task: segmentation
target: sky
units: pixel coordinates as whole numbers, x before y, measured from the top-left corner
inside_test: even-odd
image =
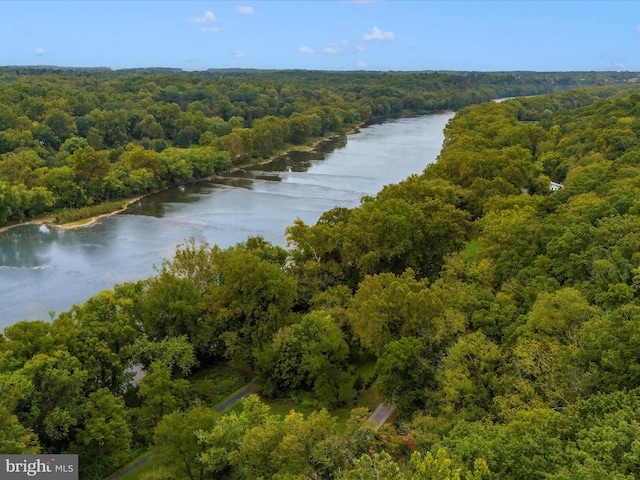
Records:
[[[640,71],[640,1],[541,1],[511,0],[493,1],[377,0],[201,1],[132,1],[122,0],[82,1],[15,1],[1,0],[0,5],[0,66],[48,65],[70,67],[108,67],[114,69],[142,67],[169,67],[192,71],[220,68],[403,71]]]

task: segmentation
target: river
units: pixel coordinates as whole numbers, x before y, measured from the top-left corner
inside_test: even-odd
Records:
[[[0,330],[20,320],[49,319],[76,304],[84,302],[99,291],[112,288],[115,284],[149,278],[164,258],[172,258],[176,245],[191,237],[225,248],[258,234],[274,244],[286,246],[285,230],[297,217],[313,225],[322,213],[336,206],[356,207],[364,195],[375,195],[384,185],[398,182],[413,173],[419,173],[438,156],[443,142],[443,128],[454,113],[438,113],[430,115],[392,120],[363,128],[358,133],[323,144],[317,153],[293,152],[268,164],[241,171],[219,181],[204,182],[166,190],[133,203],[125,212],[100,219],[93,225],[68,230],[35,225],[22,225],[0,233]]]

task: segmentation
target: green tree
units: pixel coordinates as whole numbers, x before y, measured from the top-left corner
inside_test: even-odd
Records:
[[[73,117],[64,111],[57,109],[53,109],[44,117],[44,122],[53,132],[58,138],[60,143],[64,142],[69,138],[77,133],[77,128]]]
[[[375,479],[398,480],[405,480],[406,478],[399,466],[386,451],[371,455],[363,455],[359,458],[353,460],[353,466],[338,478],[342,480],[366,480]]]
[[[564,450],[563,435],[568,425],[560,413],[549,409],[534,409],[527,411],[521,411],[507,424],[494,424],[486,422],[460,422],[454,427],[449,435],[437,448],[445,448],[451,458],[469,471],[486,472],[486,466],[490,473],[489,478],[532,479],[551,477],[566,461]],[[478,459],[482,459],[486,464],[478,463]]]
[[[16,371],[15,378],[19,393],[9,393],[8,397],[16,399],[15,413],[24,426],[32,429],[38,436],[43,447],[59,451],[65,450],[74,437],[75,427],[80,419],[87,381],[87,372],[83,370],[79,360],[65,351],[55,351],[48,355],[41,353],[30,358],[20,370]]]
[[[38,438],[33,431],[21,425],[16,415],[12,414],[4,407],[0,405],[0,453],[5,454],[36,454],[40,452],[40,448]]]
[[[198,430],[197,434],[198,440],[204,447],[204,452],[200,455],[199,460],[205,468],[205,472],[221,477],[237,475],[238,471],[234,463],[240,444],[248,431],[266,423],[269,416],[269,407],[259,401],[257,395],[250,395],[241,401],[242,409],[240,413],[233,412],[218,419],[213,428],[206,430]]]
[[[154,430],[153,442],[157,451],[157,456],[161,465],[178,477],[187,477],[192,480],[202,480],[206,478],[203,465],[199,461],[200,455],[205,451],[203,443],[199,442],[196,434],[197,430],[208,431],[214,427],[219,419],[220,415],[209,408],[199,405],[184,412],[178,411],[169,414],[163,417]]]
[[[130,362],[131,350],[137,335],[128,311],[132,305],[132,300],[125,298],[120,298],[113,289],[98,293],[82,305],[73,307],[69,312],[60,314],[53,324],[53,333],[67,344],[67,348],[82,362],[84,368],[89,372],[97,385],[108,388],[113,394],[120,394],[125,391],[132,375],[125,371]],[[63,338],[65,334],[74,336],[70,338]]]
[[[266,394],[272,396],[283,395],[287,396],[305,391],[322,404],[337,405],[344,403],[349,399],[351,390],[346,369],[349,350],[339,327],[335,324],[330,316],[318,311],[305,316],[300,322],[290,326],[285,326],[276,333],[270,345],[258,355],[256,370],[263,383],[263,389]]]
[[[73,170],[74,174],[74,178],[78,185],[81,186],[89,198],[95,201],[100,201],[102,194],[102,188],[103,180],[109,170],[109,161],[106,152],[97,152],[91,147],[86,147],[75,151],[68,159],[69,163]]]
[[[351,302],[347,311],[351,325],[363,346],[370,348],[378,357],[383,352],[385,345],[404,336],[420,337],[434,353],[440,350],[443,344],[464,327],[457,317],[448,317],[439,298],[430,290],[427,279],[417,280],[413,271],[409,268],[400,277],[390,273],[367,276],[360,285]]]
[[[143,401],[138,414],[138,423],[141,429],[140,433],[150,440],[154,429],[162,417],[187,406],[189,384],[186,380],[172,378],[170,368],[159,361],[155,361],[140,382],[139,395]]]
[[[104,387],[90,394],[81,411],[81,426],[78,430],[76,444],[72,449],[77,451],[83,459],[83,476],[93,475],[102,477],[127,461],[130,456],[130,447],[132,435],[128,425],[128,418],[123,398],[115,396]]]
[[[292,307],[296,293],[296,283],[281,267],[250,253],[229,250],[225,253],[221,271],[221,282],[212,285],[204,300],[207,309],[217,327],[223,331],[222,337],[225,343],[227,356],[234,364],[253,368],[256,354],[268,344],[277,330],[284,325]]]
[[[447,355],[442,361],[436,375],[439,385],[437,396],[440,396],[440,407],[445,415],[456,415],[467,420],[474,420],[483,418],[493,413],[493,399],[500,386],[497,370],[500,364],[501,358],[498,346],[487,338],[483,333],[478,331],[459,337],[457,341],[448,351]]]
[[[428,356],[428,348],[422,340],[412,337],[404,337],[399,340],[393,341],[386,345],[382,354],[376,363],[376,372],[378,376],[378,383],[380,391],[386,402],[394,404],[403,415],[425,406],[430,396],[429,392],[436,389],[434,378],[435,369],[433,365],[434,360]]]

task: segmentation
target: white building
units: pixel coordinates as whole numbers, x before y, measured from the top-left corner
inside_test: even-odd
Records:
[[[554,192],[559,190],[559,189],[563,187],[563,184],[554,182],[552,182],[554,181],[550,182],[550,190]]]

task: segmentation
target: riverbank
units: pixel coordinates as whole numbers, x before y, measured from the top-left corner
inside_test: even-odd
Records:
[[[144,198],[158,193],[173,186],[169,186],[161,189],[138,195],[129,199],[124,199],[120,202],[122,206],[108,212],[90,216],[69,222],[61,223],[56,223],[56,214],[51,214],[24,222],[0,227],[0,232],[24,225],[33,225],[59,228],[67,230],[92,226],[99,220],[125,211],[128,207]],[[286,155],[294,151],[299,151],[314,152],[324,143],[343,135],[350,135],[358,132],[360,127],[356,127],[343,134],[335,134],[331,136],[316,139],[308,145],[294,145],[265,159],[254,162],[233,166],[223,172],[210,176],[196,179],[189,183],[196,183],[209,181],[218,179],[223,175],[232,173],[256,166],[269,164],[281,156]]]
[[[409,175],[420,172],[438,156],[443,138],[442,130],[452,114],[437,114],[383,123],[372,128],[363,128],[360,134],[338,139],[339,148],[332,150],[332,142],[320,146],[315,153],[290,155],[293,168],[289,172],[288,161],[275,160],[272,167],[250,166],[245,172],[227,173],[227,180],[171,188],[131,205],[126,213],[99,220],[93,227],[67,230],[28,225],[0,234],[0,248],[3,262],[0,266],[0,302],[3,306],[0,328],[24,319],[49,319],[50,311],[65,312],[74,304],[81,304],[101,290],[112,289],[114,285],[148,278],[157,274],[155,267],[174,255],[176,246],[193,237],[196,241],[227,248],[259,235],[272,244],[286,248],[286,230],[298,218],[312,226],[324,213],[337,206],[348,208],[358,207],[363,196],[374,196],[387,184],[399,182]],[[315,140],[297,149],[313,147]]]

